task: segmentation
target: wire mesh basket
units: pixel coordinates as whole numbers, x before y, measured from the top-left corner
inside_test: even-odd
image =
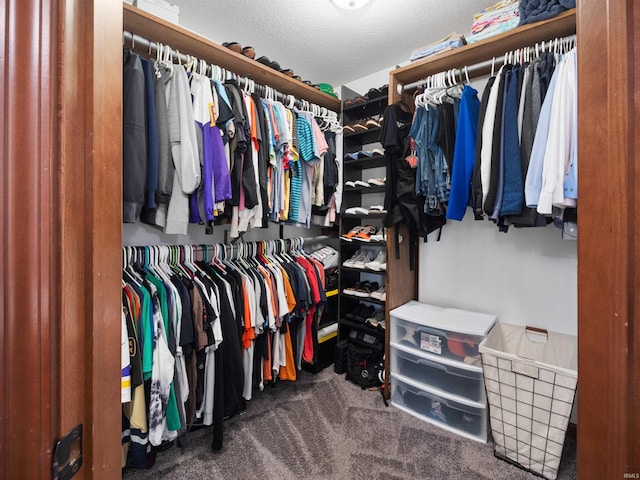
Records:
[[[556,479],[577,385],[577,337],[529,327],[498,323],[480,345],[489,410],[490,423],[494,444],[494,453],[497,457],[550,480]]]

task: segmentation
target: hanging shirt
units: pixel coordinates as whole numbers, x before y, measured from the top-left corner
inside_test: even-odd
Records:
[[[538,206],[542,184],[542,172],[547,141],[549,133],[549,127],[551,111],[557,82],[562,67],[562,63],[554,72],[546,95],[542,105],[535,136],[525,182],[525,202],[528,207],[535,208]]]
[[[477,91],[468,85],[463,89],[460,107],[456,137],[449,203],[446,215],[446,219],[462,220],[469,202],[469,197],[471,189],[471,178],[475,161],[477,128],[480,103],[477,97]]]
[[[210,225],[214,219],[214,196],[215,188],[213,172],[213,162],[214,148],[215,122],[213,116],[214,107],[209,78],[195,73],[191,77],[191,93],[193,100],[194,119],[202,140],[201,164],[203,177],[199,190],[191,195],[192,217],[196,217],[195,222],[205,221]],[[198,209],[199,197],[204,204],[204,219],[200,216]]]
[[[170,96],[177,96],[177,102],[169,102],[169,130],[172,156],[175,169],[171,198],[166,215],[166,223],[164,227],[164,232],[170,234],[187,234],[189,214],[189,204],[188,195],[194,192],[200,184],[201,177],[195,128],[195,123],[191,99],[191,95],[185,70],[181,65],[173,65],[173,72],[174,79]]]
[[[124,55],[123,88],[123,221],[129,223],[136,222],[141,212],[145,196],[145,186],[147,178],[147,135],[145,117],[145,81],[141,58],[128,50]]]
[[[523,182],[518,129],[518,107],[519,103],[518,90],[518,84],[520,65],[516,64],[512,69],[509,85],[507,87],[504,105],[503,149],[504,167],[503,194],[500,212],[501,216],[521,214],[523,205]]]

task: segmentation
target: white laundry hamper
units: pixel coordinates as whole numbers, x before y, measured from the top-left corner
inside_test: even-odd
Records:
[[[556,480],[563,448],[565,436],[571,413],[577,384],[577,337],[530,327],[512,325],[499,322],[479,345],[483,367],[495,456],[550,480]]]

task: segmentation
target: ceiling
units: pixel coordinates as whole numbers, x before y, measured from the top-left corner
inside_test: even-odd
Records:
[[[433,42],[454,31],[465,35],[469,33],[474,13],[492,4],[496,0],[371,0],[369,4],[357,10],[341,10],[329,0],[168,0],[180,8],[180,25],[219,43],[235,41],[244,46],[253,46],[258,57],[263,55],[278,62],[283,68],[290,68],[304,79],[316,83],[329,83],[335,87],[407,61],[412,50]]]

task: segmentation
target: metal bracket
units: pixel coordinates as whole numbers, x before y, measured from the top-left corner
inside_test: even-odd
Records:
[[[52,476],[53,480],[67,480],[72,478],[80,469],[82,465],[82,423],[75,427],[64,437],[57,442],[54,452],[53,459]]]

